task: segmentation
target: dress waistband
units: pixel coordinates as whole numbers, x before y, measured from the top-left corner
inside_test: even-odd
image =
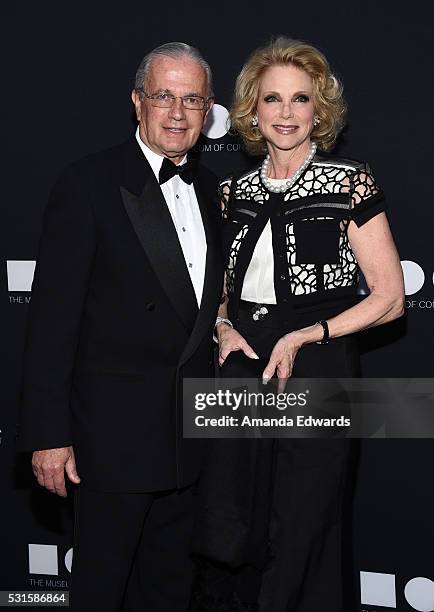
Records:
[[[240,299],[238,313],[238,319],[243,322],[248,322],[263,327],[279,327],[290,325],[294,322],[296,317],[293,308],[287,305],[259,303],[252,302]]]
[[[316,308],[295,308],[291,303],[279,304],[272,304],[256,303],[244,300],[240,300],[238,310],[235,316],[235,321],[253,324],[259,327],[267,327],[283,329],[287,331],[314,324],[319,320],[333,317],[355,304],[355,301],[349,300],[319,304]]]

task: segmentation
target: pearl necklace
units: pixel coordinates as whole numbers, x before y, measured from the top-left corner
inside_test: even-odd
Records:
[[[316,152],[317,147],[316,143],[312,143],[311,145],[309,154],[303,163],[293,175],[293,176],[286,181],[283,185],[274,185],[267,175],[270,160],[270,156],[268,153],[262,164],[260,174],[262,182],[269,191],[276,193],[282,193],[290,189],[292,186],[299,178],[310,163]]]

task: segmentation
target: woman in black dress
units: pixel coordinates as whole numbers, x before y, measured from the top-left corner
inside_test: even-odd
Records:
[[[266,153],[265,161],[240,176],[232,176],[221,182],[226,272],[225,279],[226,297],[216,322],[222,376],[231,377],[329,377],[356,377],[360,375],[356,332],[390,321],[403,315],[404,293],[400,263],[386,217],[384,197],[366,163],[323,154],[331,149],[343,124],[345,107],[341,87],[323,55],[311,45],[282,37],[253,52],[238,77],[230,120],[252,154]],[[263,612],[312,612],[325,609],[334,612],[349,612],[344,603],[342,532],[344,498],[352,473],[352,441],[347,439],[211,440],[200,484],[201,499],[194,548],[200,567],[198,584],[193,599],[192,610],[259,610]],[[356,295],[359,267],[371,292],[362,300]]]

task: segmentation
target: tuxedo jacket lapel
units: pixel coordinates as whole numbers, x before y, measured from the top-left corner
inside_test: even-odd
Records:
[[[196,298],[175,227],[160,187],[147,161],[135,140],[131,139],[125,144],[125,184],[120,187],[121,195],[126,211],[137,236],[166,294],[186,329],[189,334],[195,323],[198,310]]]

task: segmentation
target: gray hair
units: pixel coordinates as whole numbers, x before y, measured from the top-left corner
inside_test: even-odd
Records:
[[[135,79],[135,88],[140,90],[148,76],[152,61],[158,57],[163,56],[170,57],[176,59],[187,57],[197,62],[203,69],[206,75],[208,91],[208,96],[213,97],[213,92],[212,73],[208,62],[204,59],[199,50],[192,46],[182,42],[170,42],[157,47],[148,53],[142,60],[136,72]],[[142,91],[139,96],[142,97]]]

